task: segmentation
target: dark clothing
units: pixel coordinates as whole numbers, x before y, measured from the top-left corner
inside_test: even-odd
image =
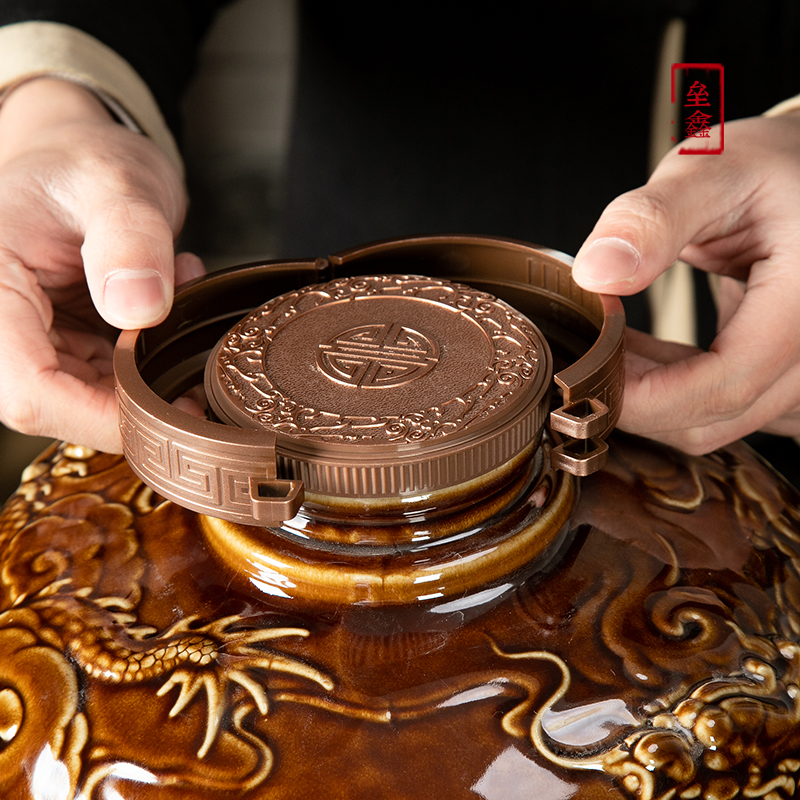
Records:
[[[562,10],[541,10],[540,4],[523,5],[511,15],[481,7],[481,15],[455,16],[449,4],[429,4],[418,14],[387,13],[385,5],[344,2],[301,6],[298,88],[290,163],[284,241],[287,252],[309,254],[339,249],[354,242],[415,233],[462,232],[502,235],[536,242],[574,253],[608,201],[646,179],[650,99],[659,39],[666,20],[659,15],[617,15],[605,11],[578,15]],[[627,42],[624,54],[610,52],[609,43]]]
[[[170,128],[177,134],[180,129],[179,100],[194,71],[198,46],[211,23],[217,10],[226,3],[212,0],[136,0],[132,2],[110,2],[102,0],[0,0],[0,25],[29,21],[46,21],[63,23],[81,29],[107,45],[130,63],[151,89]]]
[[[754,115],[800,89],[800,6],[793,0],[771,0],[757,5],[747,0],[629,0],[523,4],[511,12],[506,4],[482,4],[479,14],[467,14],[461,4],[405,2],[401,5],[348,0],[331,3],[300,2],[298,78],[280,256],[319,255],[373,239],[429,232],[485,233],[525,239],[574,253],[610,199],[645,182],[653,81],[662,30],[670,18],[683,15],[688,21],[686,61],[722,62],[726,70],[726,117]],[[119,52],[149,84],[173,132],[179,133],[178,100],[192,73],[197,47],[217,10],[226,3],[209,0],[141,0],[135,3],[110,3],[97,0],[0,0],[0,24],[33,19],[63,22],[83,29]],[[626,302],[632,325],[648,327],[645,303]],[[704,344],[713,336],[713,314],[700,317]]]
[[[480,14],[469,15],[461,4],[405,2],[401,5],[353,0],[326,2],[300,1],[298,76],[280,254],[287,257],[318,256],[373,239],[433,232],[483,233],[518,238],[575,253],[609,200],[645,182],[653,83],[662,32],[669,18],[687,19],[686,62],[723,63],[725,70],[725,118],[753,116],[800,90],[800,5],[794,0],[673,0],[545,3],[480,5]],[[192,74],[198,45],[222,2],[207,0],[138,0],[134,4],[97,0],[0,0],[0,24],[31,20],[53,20],[83,29],[125,57],[151,88],[173,132],[179,135],[178,101]],[[698,281],[700,345],[707,347],[715,333],[715,316],[704,278]],[[639,297],[624,300],[631,326],[648,329],[647,304]]]
[[[755,4],[744,0],[717,2],[578,2],[521,4],[511,12],[506,4],[481,4],[479,14],[466,15],[462,6],[446,3],[391,3],[339,2],[301,4],[299,68],[284,243],[287,253],[316,254],[374,238],[425,232],[462,231],[503,235],[544,244],[574,254],[609,200],[645,182],[653,86],[662,33],[669,18],[683,14],[688,20],[687,61],[722,62],[726,69],[726,110],[728,118],[755,115],[800,90],[800,6],[793,0]]]
[[[505,4],[482,4],[479,14],[467,14],[462,4],[405,2],[401,5],[350,0],[328,3],[300,2],[299,68],[282,255],[321,254],[370,239],[425,232],[458,231],[512,236],[575,252],[608,200],[644,182],[653,79],[663,25],[675,15],[688,19],[687,61],[722,62],[726,70],[726,117],[754,115],[800,89],[800,6],[793,0],[656,0],[646,3],[630,0],[524,4],[513,11]],[[51,20],[76,26],[95,36],[128,60],[151,88],[172,130],[179,132],[178,100],[191,76],[199,43],[222,2],[211,0],[140,0],[135,3],[110,3],[99,0],[0,0],[0,24],[29,20]]]

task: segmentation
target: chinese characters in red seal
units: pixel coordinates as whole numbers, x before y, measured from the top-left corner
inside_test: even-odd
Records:
[[[711,133],[710,126],[710,122],[712,115],[704,113],[698,110],[693,114],[685,119],[685,134],[686,138],[710,138]]]
[[[686,99],[684,104],[686,108],[702,106],[708,107],[711,105],[708,101],[709,94],[705,85],[696,80],[689,89],[686,95]]]
[[[675,132],[673,142],[677,136],[682,136],[682,145],[679,150],[679,154],[722,154],[724,147],[724,72],[721,64],[699,63],[681,63],[672,65],[672,97]]]

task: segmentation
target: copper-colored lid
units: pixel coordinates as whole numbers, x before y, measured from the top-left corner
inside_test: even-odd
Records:
[[[420,496],[434,488],[456,486],[471,478],[477,481],[537,442],[542,428],[551,369],[544,337],[558,344],[560,358],[569,365],[552,377],[565,402],[549,416],[550,427],[564,436],[550,455],[552,465],[580,476],[600,469],[608,453],[605,438],[620,415],[624,374],[624,316],[619,299],[585,292],[572,281],[569,257],[517,241],[472,236],[434,236],[375,243],[316,260],[254,264],[217,273],[182,287],[166,320],[155,328],[121,333],[114,358],[124,452],[133,470],[159,494],[198,512],[245,524],[274,525],[295,515],[306,491],[335,494],[346,499]],[[235,425],[194,417],[169,403],[200,381],[209,354],[233,324],[239,337],[251,335],[242,318],[257,322],[263,313],[276,315],[253,331],[278,346],[268,357],[256,350],[252,362],[224,343],[222,381],[212,375],[208,390],[217,414]],[[359,275],[426,273],[432,279],[373,277],[363,297]],[[504,347],[521,360],[507,369],[501,357]],[[265,312],[252,310],[257,303],[281,295]],[[374,318],[361,312],[373,306],[381,310]],[[519,312],[490,298],[499,295]],[[300,319],[306,315],[322,321],[310,325]],[[471,289],[446,283],[444,279],[466,283]],[[360,397],[351,408],[345,400]],[[544,336],[527,320],[534,319]]]
[[[228,424],[275,432],[278,458],[283,476],[303,480],[306,491],[330,495],[376,497],[437,490],[463,483],[503,465],[539,436],[546,418],[552,364],[549,347],[529,319],[489,294],[447,281],[413,276],[381,275],[340,279],[281,295],[244,318],[220,341],[208,361],[205,381],[207,397],[217,417]]]

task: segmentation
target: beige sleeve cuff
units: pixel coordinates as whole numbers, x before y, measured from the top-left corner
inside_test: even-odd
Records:
[[[46,76],[60,78],[80,84],[96,92],[102,101],[128,126],[143,132],[157,144],[183,176],[183,163],[176,143],[150,90],[131,65],[110,48],[83,31],[60,23],[29,21],[0,27],[0,96],[21,83],[36,77]]]
[[[800,95],[799,95],[783,101],[764,112],[764,116],[775,116],[791,112],[800,109]]]

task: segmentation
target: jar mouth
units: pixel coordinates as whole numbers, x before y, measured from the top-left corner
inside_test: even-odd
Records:
[[[479,491],[471,494],[468,486],[462,485],[459,492],[442,490],[428,500],[416,510],[403,510],[396,506],[392,515],[378,515],[374,510],[360,515],[354,507],[348,512],[346,503],[338,505],[339,515],[333,516],[326,502],[316,506],[306,501],[295,517],[272,529],[280,535],[306,545],[323,549],[345,547],[355,552],[354,548],[361,547],[366,555],[377,555],[381,549],[390,556],[411,548],[461,535],[464,531],[475,530],[510,507],[522,497],[539,478],[542,464],[542,449],[538,448],[533,458],[530,449],[499,471],[493,486],[480,485],[480,480],[468,482],[478,486]]]
[[[291,530],[292,520],[277,528],[262,528],[237,524],[209,516],[199,517],[204,539],[216,557],[231,571],[233,580],[268,596],[317,605],[404,606],[444,602],[477,590],[485,591],[504,585],[511,587],[544,565],[565,538],[575,497],[575,483],[571,475],[553,469],[547,456],[544,469],[533,479],[523,477],[523,489],[487,519],[451,530],[445,535],[425,539],[423,534],[395,545],[356,538],[348,544],[348,529],[360,527],[358,521],[342,526],[335,542],[304,538]]]

